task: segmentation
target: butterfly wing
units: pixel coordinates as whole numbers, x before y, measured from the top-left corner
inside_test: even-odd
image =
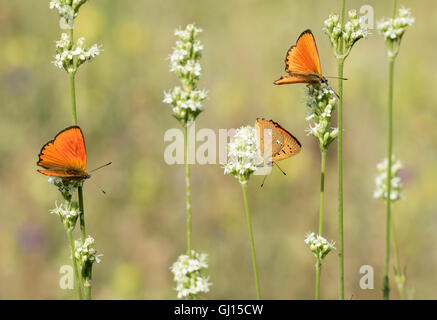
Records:
[[[264,150],[264,134],[266,133],[265,129],[270,130],[272,137],[272,150],[271,161],[273,162],[282,160],[295,155],[300,152],[301,148],[300,142],[290,133],[286,130],[282,128],[279,124],[271,120],[257,119],[257,133],[259,137],[260,149],[262,155],[265,159]]]
[[[286,65],[285,70],[290,76],[282,77],[274,82],[274,84],[303,83],[303,82],[310,83],[318,83],[322,78],[322,74],[319,56],[315,39],[310,29],[308,29],[300,35],[295,45],[291,46],[287,53],[285,63]]]
[[[279,85],[287,84],[300,83],[308,83],[317,82],[317,83],[320,81],[319,78],[312,76],[306,76],[294,74],[294,75],[285,76],[281,76],[281,78],[275,81],[274,84]]]
[[[37,165],[45,169],[37,170],[41,173],[46,175],[74,179],[84,179],[88,176],[86,172],[86,151],[83,133],[82,132],[79,126],[71,126],[58,133],[55,138],[44,145],[40,151],[39,158]]]

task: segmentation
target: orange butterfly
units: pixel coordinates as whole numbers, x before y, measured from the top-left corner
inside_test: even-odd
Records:
[[[53,176],[73,180],[83,180],[89,178],[90,176],[86,171],[86,157],[87,159],[84,137],[81,128],[76,125],[67,128],[59,132],[54,139],[46,143],[42,148],[39,154],[39,158],[37,165],[45,169],[38,169],[38,172],[48,176]]]
[[[327,83],[327,79],[322,74],[318,51],[314,37],[310,29],[308,29],[301,34],[297,40],[295,45],[291,46],[287,53],[285,62],[286,66],[285,71],[290,74],[287,76],[283,76],[273,83],[277,85],[299,83],[308,83],[310,84]]]
[[[301,151],[301,143],[293,135],[283,128],[276,122],[272,120],[268,120],[257,118],[256,128],[261,156],[264,158],[271,155],[264,155],[264,135],[267,134],[271,135],[272,150],[271,159],[272,163],[288,158],[297,154]]]

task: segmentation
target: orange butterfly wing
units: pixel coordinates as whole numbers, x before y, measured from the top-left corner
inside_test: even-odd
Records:
[[[306,76],[295,75],[291,76],[281,76],[281,78],[275,81],[274,84],[279,85],[285,84],[302,83],[306,83],[311,82],[310,79],[311,81],[310,77]],[[315,81],[318,82],[319,82],[319,80]]]
[[[273,162],[282,160],[295,155],[299,153],[301,149],[301,145],[299,141],[290,133],[279,125],[278,123],[272,120],[258,119],[256,124],[260,150],[263,157],[265,157],[264,152],[264,139],[265,129],[271,130],[272,138],[272,156],[271,161]]]
[[[277,85],[293,83],[318,83],[323,79],[322,74],[319,56],[314,36],[310,30],[305,30],[299,37],[295,45],[291,46],[287,53],[285,62],[286,64],[285,70],[290,76],[284,76],[274,82]]]
[[[86,151],[83,133],[82,132],[79,126],[72,126],[63,130],[56,135],[54,139],[45,144],[40,151],[39,158],[37,165],[42,167],[45,170],[39,169],[38,172],[50,176],[55,176],[65,178],[82,180],[88,177],[86,170]]]

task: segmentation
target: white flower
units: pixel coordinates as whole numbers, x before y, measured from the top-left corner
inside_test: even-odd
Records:
[[[247,182],[251,174],[256,171],[263,161],[258,146],[255,128],[249,126],[243,127],[236,130],[235,134],[228,146],[228,161],[224,166],[224,173],[233,175],[242,183]]]
[[[172,90],[168,92],[164,92],[164,98],[163,102],[172,105],[173,114],[184,126],[190,121],[194,121],[198,115],[202,110],[202,101],[206,99],[206,93],[204,90],[200,91],[195,88],[200,78],[202,69],[199,61],[202,54],[203,46],[197,37],[202,30],[191,24],[184,29],[176,29],[174,34],[178,37],[178,39],[171,55],[169,55],[170,65],[170,71],[175,73],[179,78],[183,87],[176,87]]]
[[[60,5],[60,0],[52,0],[51,2],[50,0],[49,7],[50,9],[54,9],[54,8],[58,9],[59,8],[61,4]]]
[[[176,283],[176,289],[179,299],[184,298],[193,297],[202,292],[209,292],[209,288],[211,285],[209,278],[201,274],[208,268],[207,254],[203,253],[197,253],[192,250],[190,255],[180,255],[175,263],[170,268],[174,276],[174,280]]]
[[[323,83],[319,85],[308,85],[306,93],[308,97],[307,102],[307,115],[306,119],[311,122],[307,130],[308,134],[312,135],[317,138],[319,145],[321,149],[326,149],[338,134],[338,130],[330,126],[332,114],[336,107],[337,103],[337,99],[333,90],[327,84]]]
[[[349,19],[342,28],[338,15],[333,13],[325,20],[323,29],[329,37],[331,44],[335,51],[337,56],[339,55],[337,51],[340,38],[341,36],[344,41],[344,56],[347,56],[355,43],[359,40],[363,38],[367,38],[370,33],[368,29],[361,21],[355,9],[348,12]]]
[[[305,239],[304,242],[309,245],[311,250],[316,257],[317,259],[321,261],[332,249],[335,249],[335,242],[329,242],[323,237],[312,232],[312,233],[307,234]]]
[[[398,15],[394,18],[388,19],[384,19],[378,22],[377,27],[378,32],[388,41],[399,42],[405,32],[407,27],[413,25],[415,21],[414,17],[412,17],[410,9],[402,8],[398,9]]]
[[[63,225],[66,230],[73,230],[80,212],[76,204],[77,203],[66,202],[58,206],[57,202],[54,209],[50,210],[50,213],[59,216]]]
[[[399,176],[399,172],[403,167],[402,163],[398,160],[396,160],[394,154],[392,158],[391,179],[391,185],[390,200],[393,202],[405,198],[402,191],[402,186],[401,179]],[[377,169],[379,172],[378,176],[375,179],[376,189],[374,192],[374,198],[385,200],[387,200],[388,190],[387,180],[388,172],[387,173],[388,165],[388,161],[386,157],[382,162],[377,165]]]
[[[168,92],[164,92],[164,97],[163,102],[169,104],[173,106],[173,112],[176,117],[184,118],[188,112],[191,115],[196,115],[203,110],[202,106],[202,102],[206,99],[208,93],[204,90],[197,90],[185,91],[182,87],[177,86]]]
[[[99,263],[101,262],[100,257],[104,255],[100,254],[98,256],[96,251],[93,247],[95,240],[90,236],[88,236],[83,243],[79,240],[75,240],[75,256],[81,264],[82,265],[86,264],[87,263],[92,264],[95,262]]]
[[[356,10],[349,10],[349,17],[350,21],[346,22],[343,32],[343,38],[345,42],[346,51],[351,48],[359,39],[363,38],[367,38],[370,33],[367,27],[363,25],[358,17]]]
[[[65,200],[70,201],[74,193],[78,187],[83,185],[83,180],[81,181],[77,181],[59,178],[57,177],[48,177],[48,182],[53,185],[56,186],[63,196]]]
[[[68,34],[64,33],[61,34],[61,38],[60,40],[56,42],[56,47],[59,48],[68,48],[68,47],[70,44],[70,38]]]
[[[99,45],[95,44],[88,48],[86,46],[85,39],[82,37],[77,40],[76,45],[69,50],[71,38],[65,33],[61,34],[61,40],[57,41],[56,44],[57,53],[53,62],[54,65],[59,68],[63,68],[69,72],[73,72],[77,71],[77,68],[86,61],[90,61],[100,54],[103,51]]]

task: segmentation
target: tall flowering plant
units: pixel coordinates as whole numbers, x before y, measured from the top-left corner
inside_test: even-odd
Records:
[[[92,275],[92,267],[95,262],[100,262],[99,256],[93,247],[94,243],[94,239],[90,236],[86,236],[85,225],[83,190],[83,181],[76,181],[67,179],[50,177],[49,182],[58,188],[64,200],[60,205],[56,204],[56,206],[51,212],[59,217],[68,235],[75,278],[75,284],[79,300],[83,298],[83,290],[87,299],[91,299]],[[57,67],[67,72],[70,82],[70,88],[72,119],[73,124],[77,125],[76,99],[75,92],[75,76],[80,66],[87,62],[92,60],[102,52],[101,46],[95,44],[89,47],[87,46],[84,38],[82,37],[75,41],[73,36],[74,26],[74,22],[79,13],[79,10],[88,0],[52,0],[49,4],[50,9],[56,10],[60,16],[59,25],[63,31],[60,38],[56,43],[56,54],[52,63]],[[73,241],[73,231],[76,225],[77,220],[79,220],[81,237],[79,240]],[[75,197],[77,190],[77,199]]]
[[[328,148],[338,135],[338,129],[331,126],[331,119],[337,105],[337,100],[334,90],[326,83],[307,85],[307,119],[309,122],[308,134],[314,136],[317,140],[321,154],[320,206],[319,207],[319,222],[318,235],[316,236],[312,232],[305,242],[310,245],[311,249],[314,253],[313,247],[316,240],[322,240],[327,243],[323,236],[324,191],[325,185],[325,173],[326,155]],[[317,260],[316,265],[316,277],[315,300],[320,299],[320,279],[321,275],[322,261],[326,255],[330,250],[323,254],[314,254]]]
[[[394,229],[391,212],[391,203],[397,199],[392,199],[392,194],[397,194],[392,192],[392,189],[396,190],[396,181],[388,177],[393,174],[393,89],[395,60],[398,55],[401,41],[407,28],[413,24],[415,20],[411,15],[410,9],[400,8],[397,16],[396,13],[397,0],[393,0],[393,5],[392,18],[388,19],[384,19],[379,22],[377,26],[378,31],[383,37],[385,41],[387,54],[389,62],[388,108],[388,149],[386,163],[386,167],[387,177],[383,180],[386,186],[386,237],[385,260],[385,268],[383,280],[383,299],[389,299],[389,273],[390,251],[390,230]],[[400,266],[398,265],[396,273],[396,279],[401,279],[402,277]],[[400,295],[405,296],[403,292],[403,284],[401,284]],[[378,189],[382,189],[379,185]],[[394,166],[396,168],[396,163]]]
[[[343,142],[343,79],[344,64],[352,49],[359,40],[367,37],[369,33],[367,29],[362,23],[359,18],[356,10],[350,10],[348,13],[349,21],[345,22],[345,0],[342,0],[341,10],[340,14],[332,13],[325,22],[324,30],[330,41],[338,66],[338,132],[338,223],[338,246],[339,268],[339,289],[338,291],[339,299],[344,300],[344,275],[343,224]]]
[[[169,58],[170,62],[170,71],[175,73],[181,82],[181,86],[177,86],[165,93],[163,102],[171,106],[173,115],[183,127],[184,131],[185,169],[186,197],[186,221],[187,243],[187,255],[181,255],[171,268],[176,284],[176,289],[178,293],[178,298],[196,298],[199,293],[209,291],[210,284],[207,277],[200,275],[207,269],[207,255],[196,253],[192,248],[191,198],[189,154],[188,138],[189,132],[194,127],[194,123],[198,115],[203,111],[202,102],[206,99],[207,95],[206,91],[197,89],[197,84],[200,79],[202,69],[199,62],[202,55],[203,46],[198,37],[202,30],[193,24],[188,24],[185,29],[176,29],[174,33],[178,39],[172,53]],[[196,268],[186,268],[186,264],[196,265]]]
[[[224,174],[232,174],[240,183],[242,189],[246,215],[249,231],[249,238],[251,246],[254,276],[256,288],[257,298],[261,300],[261,295],[256,257],[255,246],[247,194],[247,185],[250,177],[258,168],[263,162],[257,142],[256,131],[251,125],[237,129],[234,136],[228,146],[228,160],[224,167]]]

